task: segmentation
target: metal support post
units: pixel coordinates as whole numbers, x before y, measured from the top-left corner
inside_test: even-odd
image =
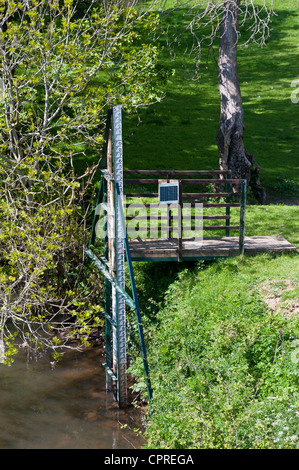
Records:
[[[105,243],[106,256],[105,257],[108,261],[108,265],[109,273],[114,277],[115,268],[114,245],[114,214],[113,183],[111,180],[113,174],[112,163],[112,133],[109,127],[106,134],[107,138],[106,151],[106,157],[107,169],[109,177],[110,177],[108,181],[105,177],[107,192],[107,203],[108,213],[105,231],[107,243]],[[111,375],[113,364],[112,341],[113,329],[116,325],[113,324],[112,313],[115,303],[115,287],[111,284],[107,278],[105,280],[105,296],[109,305],[109,311],[106,307],[105,331],[106,331],[105,339],[106,349],[106,387],[107,391],[112,391],[112,377]],[[108,115],[108,123],[110,127],[112,112],[112,110]],[[115,388],[117,384],[113,383],[113,391]]]
[[[113,152],[114,174],[114,180],[118,185],[120,195],[115,194],[114,204],[115,208],[115,257],[116,279],[120,286],[125,290],[125,263],[124,240],[122,233],[122,229],[120,215],[120,205],[122,205],[123,191],[123,154],[122,131],[122,121],[121,106],[115,106],[113,109]],[[120,407],[127,407],[127,369],[126,346],[126,327],[125,304],[123,296],[116,292],[116,303],[113,315],[113,319],[117,324],[117,328],[114,328],[113,335],[113,369],[117,379],[117,384],[116,399]]]
[[[182,215],[182,182],[180,179],[179,184],[179,194],[178,213],[178,262],[182,262]]]
[[[246,201],[247,181],[243,180],[241,184],[241,190],[240,211],[240,219],[239,240],[239,252],[240,254],[244,254],[244,250],[245,232],[245,215]]]
[[[111,284],[107,278],[105,278],[105,348],[106,364],[109,369],[113,368],[112,367],[112,330],[110,318],[111,316],[111,310],[112,288]],[[109,260],[109,238],[108,234],[110,214],[109,213],[109,207],[104,213],[104,231],[105,235],[104,244],[104,259]],[[106,207],[107,207],[108,197],[108,185],[106,179],[102,179],[103,189],[103,199]],[[111,377],[106,371],[106,390],[111,392],[112,386],[112,382]]]
[[[106,370],[106,387],[110,392],[113,383],[114,398],[117,402],[119,407],[127,407],[127,369],[126,346],[126,317],[125,304],[136,311],[137,324],[141,345],[149,402],[151,402],[152,393],[148,370],[148,366],[139,305],[126,229],[123,207],[123,163],[121,106],[116,106],[108,116],[107,122],[106,135],[107,140],[104,155],[107,159],[107,169],[102,170],[101,182],[89,245],[85,252],[105,277],[105,323],[106,361],[103,365]],[[98,206],[104,207],[104,257],[98,256],[93,251],[97,235],[96,225],[99,221],[100,211]],[[125,291],[125,253],[128,262],[133,298]],[[113,132],[109,131],[110,115],[113,120]]]
[[[226,227],[229,227],[230,225],[230,207],[226,207],[226,216],[228,217],[226,220]],[[232,189],[231,184],[230,185],[227,181],[225,190],[228,194],[229,191],[230,193]],[[230,230],[227,228],[225,233],[228,238],[230,235]],[[228,203],[228,205],[231,201],[231,198],[229,197],[226,198],[226,203]],[[230,174],[228,174],[227,177],[227,179],[229,179],[231,178]]]

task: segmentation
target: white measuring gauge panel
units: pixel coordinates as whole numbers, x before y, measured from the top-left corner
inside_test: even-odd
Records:
[[[179,203],[179,182],[173,182],[174,181],[167,183],[168,182],[159,183],[159,204],[166,204]]]

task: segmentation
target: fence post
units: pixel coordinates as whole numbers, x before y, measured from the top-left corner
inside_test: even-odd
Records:
[[[227,227],[230,225],[230,207],[226,207],[226,216],[229,216],[229,218],[226,219],[226,227]],[[231,192],[232,189],[231,184],[230,185],[227,181],[226,186],[226,192]],[[227,228],[226,229],[225,233],[228,238],[230,235],[230,230]],[[226,203],[230,203],[231,202],[231,198],[229,197],[226,198]],[[227,177],[227,179],[229,179],[231,178],[230,174],[228,174]]]
[[[178,213],[178,262],[182,262],[182,182],[183,181],[179,180],[179,194]]]
[[[244,249],[245,229],[245,217],[246,199],[247,181],[243,180],[241,184],[240,209],[240,220],[239,241],[239,252],[240,254],[244,254]]]

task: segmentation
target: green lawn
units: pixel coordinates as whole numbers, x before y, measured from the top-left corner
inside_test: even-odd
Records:
[[[245,234],[248,236],[282,236],[297,247],[299,248],[299,206],[292,206],[276,205],[270,204],[272,205],[260,206],[254,206],[256,205],[247,206],[245,220]],[[238,217],[238,213],[233,211],[232,218],[232,224],[234,224],[234,219],[237,224]]]
[[[299,43],[298,39],[299,19],[299,0],[278,1],[274,2],[277,16],[273,17],[271,37],[263,49],[256,45],[239,49],[238,66],[245,113],[245,142],[247,150],[255,155],[256,159],[261,166],[261,179],[270,195],[274,193],[279,201],[299,197],[299,136],[298,113],[299,105],[291,102],[291,82],[298,77]],[[207,49],[203,50],[199,81],[192,80],[194,69],[195,57],[183,53],[186,47],[191,45],[191,37],[185,33],[181,46],[176,48],[177,57],[171,62],[166,47],[161,58],[162,64],[175,72],[168,81],[166,95],[163,101],[140,111],[142,123],[133,136],[125,140],[124,149],[124,161],[126,169],[165,169],[169,168],[184,169],[197,169],[216,168],[218,164],[216,137],[219,115],[219,97],[217,77],[217,65],[211,54],[207,69],[205,63]],[[185,20],[183,16],[184,10],[172,12],[167,22],[181,28]],[[136,121],[135,116],[124,116],[124,136],[128,136],[135,127]],[[217,43],[213,52],[217,60]],[[160,41],[163,45],[164,39],[161,35]]]

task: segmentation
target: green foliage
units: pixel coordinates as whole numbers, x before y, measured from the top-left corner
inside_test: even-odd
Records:
[[[258,289],[263,280],[277,278],[287,272],[293,280],[299,267],[297,256],[280,256],[262,255],[251,259],[245,258],[233,259],[211,263],[202,263],[192,272],[184,268],[169,287],[163,304],[151,327],[147,324],[149,365],[154,396],[152,406],[154,411],[146,426],[147,448],[296,448],[299,438],[298,434],[299,398],[298,390],[299,380],[298,364],[294,359],[294,340],[299,337],[299,322],[296,316],[286,317],[280,312],[273,313],[264,302]],[[140,360],[130,368],[133,373],[142,375]],[[142,378],[139,389],[145,390]]]
[[[6,21],[7,30],[0,34],[2,49],[0,57],[2,64],[5,101],[0,106],[10,103],[10,114],[1,113],[0,124],[4,133],[8,122],[22,133],[22,150],[28,155],[36,154],[41,147],[46,154],[70,156],[70,150],[73,156],[87,153],[91,157],[102,148],[102,136],[101,129],[108,108],[116,103],[121,103],[129,108],[159,100],[162,93],[162,87],[157,68],[158,47],[148,42],[157,24],[157,15],[147,15],[145,24],[139,18],[137,10],[125,7],[121,1],[112,2],[106,9],[93,0],[87,11],[81,12],[81,17],[76,17],[76,2],[48,3],[28,2],[28,8],[21,10],[16,2],[10,1],[7,6]],[[3,143],[0,147],[5,154],[6,140],[2,138]]]
[[[265,206],[259,206],[249,205],[246,209],[246,218],[245,222],[246,226],[246,235],[251,236],[281,236],[297,247],[299,247],[299,205],[270,204]],[[233,211],[233,217],[237,220],[237,214]]]
[[[76,204],[80,200],[79,189],[74,184],[73,191],[67,192],[70,182],[64,173],[52,175],[47,172],[38,172],[38,190],[34,189],[34,179],[30,192],[13,179],[15,195],[12,201],[4,197],[11,192],[7,180],[2,183],[1,188],[3,197],[0,202],[1,212],[1,228],[0,239],[1,253],[0,270],[1,288],[0,292],[1,336],[5,338],[5,358],[11,362],[14,340],[32,348],[47,346],[53,348],[55,360],[60,357],[63,346],[70,336],[80,337],[83,344],[88,344],[87,340],[92,329],[101,327],[102,323],[97,316],[102,307],[97,306],[99,293],[102,291],[101,282],[88,266],[83,266],[82,247],[86,242],[82,213]],[[26,197],[30,193],[30,209],[26,204]],[[21,168],[26,169],[24,160]]]
[[[94,329],[100,330],[103,324],[102,308],[102,282],[84,258],[84,249],[88,240],[88,226],[94,210],[95,191],[92,182],[99,164],[103,141],[103,132],[107,111],[114,104],[122,103],[129,110],[159,100],[164,86],[158,63],[159,46],[151,44],[150,39],[158,24],[158,16],[145,11],[141,13],[134,8],[135,2],[117,0],[110,2],[79,2],[71,0],[44,2],[29,0],[26,5],[11,0],[0,2],[1,31],[0,36],[1,95],[0,104],[0,166],[1,170],[0,193],[0,282],[0,321],[1,361],[11,361],[15,341],[31,348],[46,346],[53,348],[55,360],[59,359],[64,346],[70,338],[81,339],[82,345],[88,345],[90,335]]]

